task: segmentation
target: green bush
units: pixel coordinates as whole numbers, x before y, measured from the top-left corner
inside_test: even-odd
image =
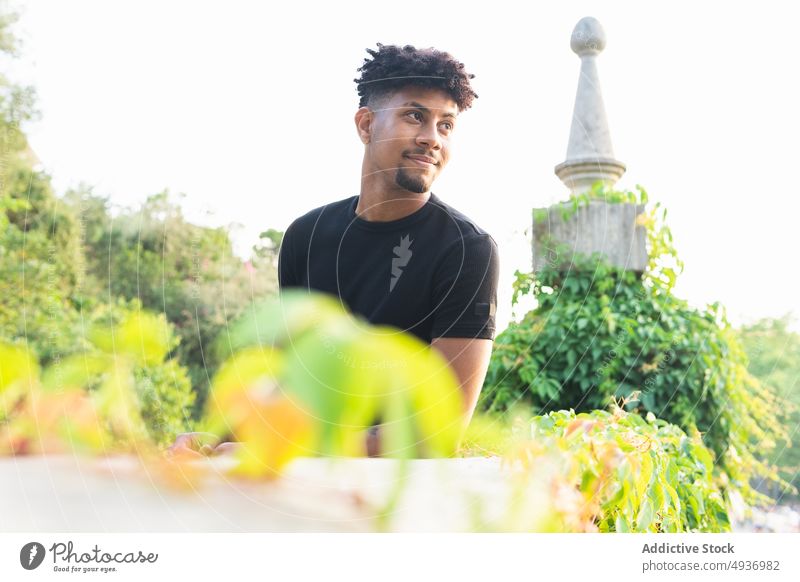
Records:
[[[177,434],[193,431],[195,423],[191,416],[191,412],[195,397],[186,369],[173,358],[160,364],[134,368],[135,387],[141,406],[141,413],[151,438],[160,446],[168,446],[173,442]]]
[[[20,160],[15,160],[5,171],[9,179],[3,182],[3,189],[0,193],[0,320],[0,336],[12,340],[21,339],[30,345],[44,364],[74,352],[74,336],[68,331],[79,322],[75,293],[80,261],[77,226],[68,208],[53,195],[49,187],[49,178],[24,167]]]
[[[787,314],[780,318],[765,318],[737,329],[737,335],[748,357],[748,371],[764,384],[773,388],[776,393],[792,404],[787,425],[789,429],[788,439],[779,440],[770,457],[770,462],[780,467],[781,476],[796,488],[800,488],[800,409],[800,334],[789,330],[791,316]],[[772,495],[778,496],[782,493],[771,484],[756,483],[759,489],[770,488]],[[799,498],[795,491],[791,497]]]
[[[257,300],[275,294],[277,290],[277,271],[269,253],[254,249],[254,257],[248,264],[234,254],[230,233],[224,228],[212,228],[194,224],[186,220],[180,207],[167,191],[152,195],[137,209],[121,209],[113,214],[108,199],[92,194],[91,189],[82,187],[66,193],[65,198],[83,225],[83,251],[86,263],[85,292],[94,297],[111,296],[140,301],[144,309],[165,314],[180,339],[175,355],[186,368],[197,395],[192,411],[194,418],[198,416],[205,400],[209,383],[221,361],[210,347],[215,339],[226,332],[230,323]]]
[[[482,410],[503,411],[516,404],[524,404],[536,414],[570,407],[579,412],[605,408],[611,398],[626,398],[638,393],[638,400],[629,400],[626,409],[644,414],[649,412],[688,431],[699,430],[731,486],[738,488],[748,501],[763,500],[748,485],[753,476],[777,479],[776,469],[764,461],[764,456],[786,432],[781,420],[783,402],[748,373],[746,358],[719,303],[698,310],[672,294],[676,257],[668,230],[656,222],[655,208],[648,216],[651,264],[643,277],[611,266],[600,256],[572,256],[568,270],[556,261],[533,274],[518,273],[514,297],[531,292],[538,302],[535,308],[497,337],[479,405]],[[616,198],[628,202],[637,198],[631,193]],[[608,193],[596,188],[592,195],[602,197]],[[647,201],[643,189],[638,202]],[[562,247],[558,256],[569,256]]]
[[[136,368],[157,367],[162,363],[169,349],[170,331],[165,318],[133,310],[117,320],[112,316],[107,324],[93,323],[85,336],[93,348],[53,362],[40,374],[35,354],[23,344],[0,341],[0,375],[5,379],[0,387],[0,454],[56,453],[74,450],[105,453],[114,452],[136,452],[143,455],[154,452],[152,429],[142,417],[143,410],[135,385]]]
[[[194,424],[191,415],[195,397],[187,371],[174,357],[164,360],[165,356],[176,351],[180,341],[176,334],[173,326],[160,314],[160,325],[156,332],[162,336],[156,340],[162,345],[157,351],[163,355],[136,360],[132,367],[134,389],[138,400],[139,410],[150,437],[157,444],[163,446],[173,443],[176,434],[192,431]],[[102,304],[97,306],[88,318],[87,339],[97,342],[98,335],[113,338],[106,351],[116,353],[115,339],[127,321],[141,313],[141,305],[137,300],[127,301],[118,298],[116,304]],[[88,387],[93,387],[101,381],[99,375]],[[151,343],[156,338],[149,338]],[[93,350],[98,350],[95,344]]]

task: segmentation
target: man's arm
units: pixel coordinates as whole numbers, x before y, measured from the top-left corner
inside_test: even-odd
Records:
[[[499,257],[496,243],[490,235],[483,234],[478,236],[467,236],[449,250],[439,268],[433,291],[433,303],[437,306],[434,313],[431,345],[448,361],[458,380],[464,399],[464,427],[468,425],[474,412],[487,371],[491,355],[495,330],[495,307],[497,303],[497,288],[499,276]]]
[[[465,418],[464,426],[468,425],[474,412],[488,368],[492,349],[493,341],[489,339],[455,338],[439,337],[432,340],[431,345],[440,352],[450,364],[460,384],[464,398]]]

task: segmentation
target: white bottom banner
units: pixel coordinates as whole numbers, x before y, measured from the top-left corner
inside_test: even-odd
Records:
[[[213,533],[181,534],[28,533],[24,534],[0,534],[0,581],[59,579],[86,580],[165,580],[175,576],[185,580],[314,580],[355,582],[376,580],[406,582],[451,581],[540,580],[547,576],[563,580],[621,581],[630,580],[800,580],[800,537],[796,534],[342,534]]]

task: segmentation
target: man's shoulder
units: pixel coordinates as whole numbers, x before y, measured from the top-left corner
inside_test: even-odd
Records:
[[[432,203],[438,207],[446,218],[449,226],[457,235],[460,240],[471,240],[480,245],[482,240],[486,244],[495,246],[496,242],[490,233],[477,224],[475,220],[472,219],[451,205],[445,202],[438,197],[434,196]]]
[[[304,233],[308,234],[320,225],[322,217],[325,216],[325,222],[329,224],[329,217],[341,216],[345,220],[357,196],[352,196],[317,207],[294,219],[287,229],[286,233],[290,233],[297,235]]]

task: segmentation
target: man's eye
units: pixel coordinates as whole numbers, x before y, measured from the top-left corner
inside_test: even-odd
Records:
[[[447,130],[449,131],[452,131],[453,129],[453,124],[449,122],[444,122],[443,125],[447,126]]]
[[[416,111],[411,111],[406,114],[406,115],[410,115],[414,116],[415,115],[419,117],[419,121],[422,121],[422,115],[420,112]]]

